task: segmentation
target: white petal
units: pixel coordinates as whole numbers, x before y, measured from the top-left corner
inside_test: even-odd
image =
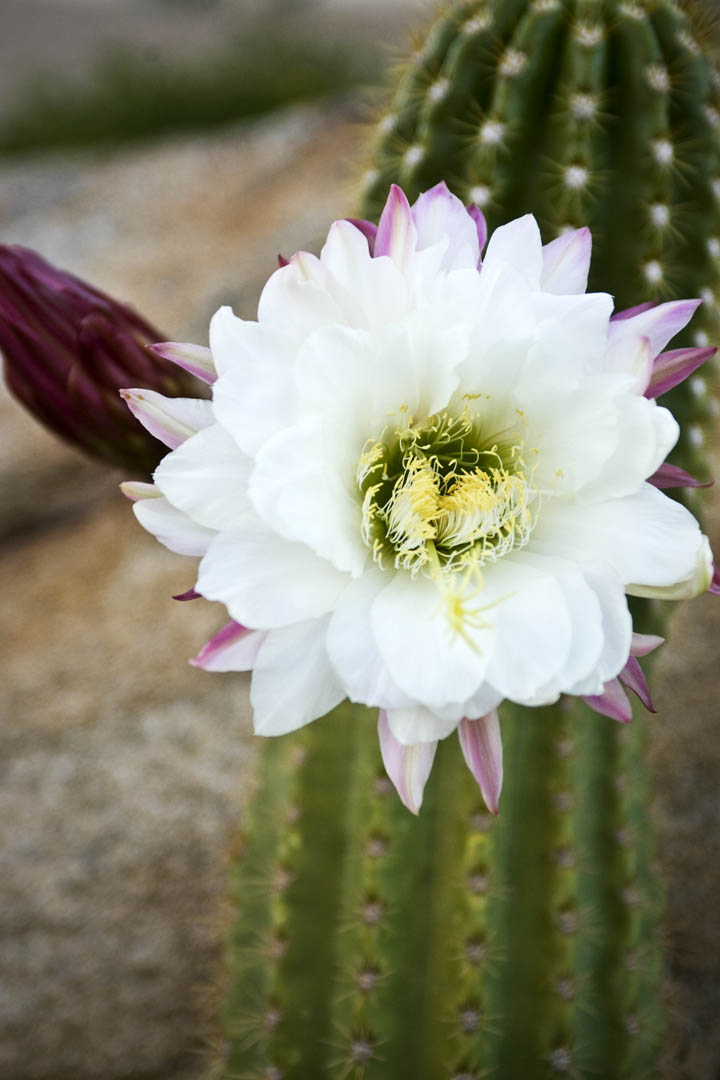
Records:
[[[249,454],[254,454],[258,447],[272,435],[294,422],[296,405],[293,366],[297,348],[291,337],[271,326],[241,320],[234,315],[229,307],[223,307],[213,317],[210,327],[210,339],[215,359],[222,374],[213,386],[213,408],[216,419],[233,435],[239,447]]]
[[[561,589],[571,624],[571,640],[568,655],[556,674],[538,689],[537,698],[546,699],[562,692],[567,692],[571,686],[597,670],[604,649],[603,610],[595,590],[575,564],[565,559],[558,559],[538,555],[525,550],[513,557],[520,563],[526,563],[544,573],[552,575]],[[615,586],[626,614],[627,610],[621,585],[615,581]]]
[[[631,496],[588,504],[582,501],[556,498],[546,500],[530,542],[529,550],[563,557],[578,562],[605,563],[611,567],[624,586],[670,586],[694,578],[703,541],[699,526],[687,510],[649,484],[644,484],[641,490]]]
[[[181,511],[172,506],[164,497],[138,499],[133,505],[133,511],[139,523],[161,543],[172,551],[182,555],[195,556],[204,555],[216,533],[198,524]]]
[[[162,494],[154,484],[140,481],[123,481],[119,486],[124,496],[132,502],[150,498],[162,498]]]
[[[484,682],[473,695],[463,704],[463,716],[469,720],[479,719],[496,710],[503,700],[503,694],[488,682]]]
[[[254,666],[260,648],[267,636],[268,632],[251,630],[233,621],[221,629],[201,650],[196,657],[190,660],[191,665],[213,672],[250,671]]]
[[[539,288],[543,267],[542,243],[539,228],[533,215],[528,214],[496,229],[491,236],[483,261],[483,274],[488,273],[498,264],[507,264],[520,274],[530,288]]]
[[[425,742],[410,746],[401,745],[393,735],[387,716],[382,710],[379,715],[378,732],[382,758],[387,773],[394,785],[403,803],[412,813],[417,814],[421,806],[424,788],[431,771],[438,742]]]
[[[519,702],[536,695],[539,689],[561,670],[569,658],[572,638],[572,624],[563,589],[555,577],[509,555],[486,569],[482,598],[494,604],[496,642],[487,667],[486,678],[505,697]]]
[[[603,365],[604,370],[610,373],[624,373],[629,375],[633,381],[633,387],[636,393],[643,394],[648,386],[653,372],[654,360],[649,338],[641,336],[626,336],[622,337],[609,338]]]
[[[303,545],[286,541],[270,531],[261,523],[249,519],[241,532],[221,534],[215,538],[200,565],[196,589],[208,599],[220,601],[225,604],[232,618],[246,626],[262,629],[269,629],[320,616],[332,610],[348,579]]]
[[[251,691],[251,702],[254,712],[254,729],[257,734],[268,736],[280,735],[297,729],[329,712],[344,699],[344,692],[329,662],[325,646],[327,618],[300,623],[271,631],[259,650],[252,676]]]
[[[157,486],[174,506],[186,513],[201,525],[218,530],[235,528],[241,524],[248,510],[247,486],[252,460],[244,455],[230,435],[219,425],[215,424],[197,433],[161,461],[153,476]]]
[[[562,236],[542,248],[543,266],[540,286],[546,291],[559,294],[577,294],[586,292],[592,252],[592,237],[589,228],[583,228]]]
[[[192,435],[213,423],[214,419],[210,401],[194,398],[170,398],[151,390],[141,389],[124,389],[119,392],[132,413],[150,434],[172,449],[176,448]]]
[[[441,182],[431,189],[421,194],[412,207],[411,213],[417,232],[417,250],[429,248],[445,238],[449,242],[442,264],[446,270],[465,268],[476,270],[480,256],[480,250],[477,225],[459,198],[451,193],[445,183]]]
[[[328,287],[344,314],[344,319],[350,326],[361,327],[385,326],[402,318],[407,312],[410,300],[408,284],[398,267],[388,258],[374,258],[370,255],[367,240],[360,231],[347,221],[337,221],[332,225],[320,258],[330,275]]]
[[[445,738],[455,730],[462,716],[460,707],[440,712],[435,712],[420,704],[416,704],[409,706],[386,710],[390,728],[395,739],[403,746],[411,747],[418,743],[429,742]]]
[[[329,655],[350,700],[386,709],[412,706],[412,700],[396,686],[380,653],[371,628],[371,611],[374,600],[387,583],[387,576],[378,571],[368,570],[359,579],[350,583],[339,598],[328,629],[327,646]]]
[[[370,552],[361,537],[362,513],[359,494],[353,472],[344,475],[337,465],[326,432],[291,427],[268,441],[259,452],[249,485],[249,494],[257,513],[285,539],[302,541],[320,556],[327,559],[339,570],[359,576]]]
[[[258,322],[271,326],[288,336],[298,345],[315,330],[322,326],[343,321],[342,310],[332,295],[328,272],[317,257],[301,251],[293,256],[288,265],[274,272],[263,289],[258,306]]]
[[[654,598],[664,600],[674,600],[691,599],[702,594],[708,590],[713,580],[714,572],[713,556],[708,539],[703,536],[692,572],[685,578],[672,585],[666,586],[649,586],[645,584],[632,584],[628,586],[627,590],[631,595]]]
[[[621,497],[632,494],[640,488],[645,480],[656,472],[676,443],[679,435],[679,426],[670,412],[649,399],[627,395],[616,402],[614,406],[618,438],[615,450],[604,463],[599,476],[583,487],[582,497],[590,501]]]
[[[396,684],[417,702],[432,708],[466,700],[477,690],[483,678],[494,643],[491,617],[487,629],[474,630],[472,644],[452,631],[446,612],[446,601],[437,585],[421,575],[414,579],[404,572],[398,572],[392,581],[376,598],[372,611],[373,630],[382,655]]]

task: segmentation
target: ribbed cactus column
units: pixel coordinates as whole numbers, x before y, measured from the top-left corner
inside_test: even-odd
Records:
[[[626,729],[570,701],[530,711],[506,705],[501,710],[506,775],[499,819],[490,819],[454,739],[441,744],[419,819],[401,806],[383,772],[372,713],[346,705],[296,736],[263,744],[260,787],[248,819],[246,852],[232,868],[237,919],[229,939],[229,992],[223,1019],[229,1049],[224,1076],[260,1080],[481,1080],[531,1080],[561,1076],[637,1080],[658,1076],[663,1029],[658,914],[662,898],[653,873],[654,848],[648,810],[647,723],[642,714]],[[376,217],[393,181],[413,198],[440,180],[484,209],[491,227],[529,211],[538,216],[547,240],[570,227],[590,225],[596,245],[590,287],[615,294],[618,308],[657,298],[701,296],[707,301],[692,327],[695,344],[716,340],[720,231],[720,84],[689,16],[668,0],[645,4],[604,0],[484,0],[448,5],[405,71],[378,132],[363,199],[363,216]],[[706,374],[691,379],[666,398],[684,430],[673,460],[695,474],[707,473],[703,444],[714,406]],[[637,630],[662,622],[660,606],[636,609]]]

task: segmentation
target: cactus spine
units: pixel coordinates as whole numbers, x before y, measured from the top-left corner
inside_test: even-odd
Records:
[[[659,1075],[663,1027],[658,916],[663,901],[653,873],[653,837],[648,815],[647,726],[642,715],[626,730],[570,701],[533,711],[505,705],[500,713],[507,770],[499,820],[490,819],[453,741],[441,745],[419,819],[404,811],[383,774],[372,714],[346,704],[302,733],[263,744],[260,787],[250,812],[245,853],[232,870],[238,917],[229,938],[225,1076],[239,1080],[456,1080],[602,1077],[606,1080],[645,1080]],[[441,179],[485,211],[492,227],[528,211],[537,215],[547,240],[569,227],[590,225],[596,238],[591,288],[613,292],[619,308],[658,297],[701,296],[707,301],[691,332],[697,345],[718,338],[716,295],[720,265],[720,84],[689,16],[670,0],[642,3],[611,0],[484,0],[448,6],[403,75],[389,110],[379,124],[372,168],[365,177],[364,214],[376,216],[393,181],[412,199]],[[695,474],[707,473],[702,444],[715,406],[704,375],[673,391],[667,400],[684,428],[673,460]],[[654,628],[664,613],[649,604],[634,611],[638,630]]]

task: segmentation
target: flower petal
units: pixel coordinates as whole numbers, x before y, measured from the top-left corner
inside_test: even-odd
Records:
[[[198,655],[189,661],[191,665],[213,672],[244,671],[252,670],[260,648],[267,636],[268,632],[251,630],[232,620],[222,628],[201,650]]]
[[[274,530],[287,539],[301,541],[340,570],[359,576],[369,556],[369,551],[362,539],[362,512],[356,490],[352,491],[353,474],[344,475],[333,455],[328,455],[328,431],[320,429],[289,428],[270,439],[259,451],[249,485],[249,496],[257,512]]]
[[[672,588],[695,577],[699,566],[706,563],[705,541],[695,520],[686,509],[647,483],[636,494],[586,504],[582,500],[550,499],[546,501],[528,546],[529,550],[567,558],[578,563],[604,563],[610,566],[628,590],[631,582],[633,595],[655,595],[655,587]],[[642,586],[651,587],[649,594],[635,591]]]
[[[194,435],[161,461],[153,476],[157,486],[173,505],[182,510],[200,524],[215,530],[231,529],[242,524],[250,506],[247,494],[248,481],[252,464],[251,459],[244,454],[224,428],[216,423]]]
[[[653,713],[656,711],[653,705],[648,685],[643,672],[637,659],[631,655],[625,667],[619,676],[619,681],[635,693],[647,710]]]
[[[469,215],[473,220],[476,228],[479,250],[482,253],[487,243],[488,233],[487,223],[484,215],[480,208],[472,203],[467,205],[466,210]]]
[[[462,716],[462,705],[455,705],[433,710],[416,703],[386,710],[386,714],[394,737],[403,746],[412,746],[418,743],[435,741],[446,737],[455,730]]]
[[[655,358],[664,349],[668,342],[688,324],[702,301],[698,300],[684,300],[664,303],[629,317],[611,321],[608,340],[614,345],[628,337],[647,337],[650,342],[651,353]]]
[[[711,487],[713,484],[712,480],[704,482],[693,477],[683,469],[665,462],[648,478],[648,482],[659,489]]]
[[[495,622],[495,645],[488,659],[485,677],[504,697],[520,702],[535,696],[540,688],[563,669],[569,658],[572,643],[573,627],[564,591],[553,574],[510,555],[485,568],[483,588],[477,599],[478,608]]]
[[[633,633],[630,651],[630,655],[634,657],[643,657],[650,654],[663,644],[666,640],[662,637],[657,635],[649,635]]]
[[[478,242],[478,229],[475,221],[465,208],[461,200],[451,193],[443,181],[419,196],[411,210],[411,215],[417,231],[417,251],[436,245],[442,239],[447,239],[448,247],[441,265],[445,269],[477,268],[480,257],[480,246]]]
[[[592,237],[589,228],[583,228],[561,236],[542,248],[543,267],[540,283],[544,291],[560,294],[580,294],[586,292],[592,252]]]
[[[120,489],[124,496],[132,502],[150,498],[162,498],[162,493],[154,484],[145,482],[135,481],[126,481],[119,484]]]
[[[710,591],[713,586],[713,557],[707,537],[702,536],[700,544],[696,552],[695,563],[687,576],[675,582],[664,586],[645,583],[630,583],[625,590],[631,595],[664,600],[672,600],[691,599],[706,591]]]
[[[248,454],[253,454],[273,434],[294,422],[295,414],[295,392],[293,370],[296,347],[291,338],[274,327],[245,321],[236,317],[229,307],[223,307],[214,315],[210,325],[210,342],[221,374],[213,388],[213,408],[216,419],[230,432],[240,448]]]
[[[463,719],[459,725],[458,732],[460,743],[465,760],[479,786],[487,806],[492,814],[497,815],[503,778],[503,758],[502,743],[497,712],[493,711],[484,717],[475,720]]]
[[[133,511],[140,524],[168,549],[179,554],[190,556],[201,556],[205,554],[216,534],[211,530],[197,523],[180,510],[171,505],[165,497],[160,497],[138,499],[133,505]]]
[[[348,579],[302,544],[288,542],[272,532],[258,520],[248,519],[241,532],[221,534],[215,537],[200,565],[196,588],[208,599],[225,603],[231,617],[244,625],[266,630],[321,616],[332,610]]]
[[[407,708],[412,705],[412,700],[396,686],[382,657],[371,629],[371,611],[374,600],[387,583],[385,575],[378,570],[368,568],[361,577],[350,582],[338,599],[328,630],[327,645],[329,655],[350,700],[385,709]]]
[[[583,696],[583,700],[593,711],[616,720],[621,723],[630,723],[632,719],[632,710],[629,700],[618,679],[606,683],[602,695]]]
[[[707,590],[711,595],[720,595],[720,569],[713,562],[713,572],[711,582]]]
[[[539,289],[543,266],[542,242],[538,225],[532,214],[528,214],[498,228],[492,234],[483,261],[483,274],[495,269],[497,264],[507,264],[523,277],[528,286]]]
[[[194,398],[170,398],[151,390],[130,388],[119,391],[128,408],[149,433],[172,449],[177,448],[191,436],[214,423],[211,401]]]
[[[715,356],[717,352],[717,348],[692,348],[673,350],[662,353],[654,360],[650,381],[645,392],[647,397],[658,398],[685,380],[697,369]]]
[[[364,219],[348,218],[346,220],[356,228],[365,237],[371,255],[373,255],[374,251],[378,228],[376,224],[370,221]]]
[[[375,599],[372,610],[372,628],[380,651],[393,679],[399,688],[420,704],[433,708],[467,700],[478,688],[484,676],[494,643],[494,633],[491,623],[475,632],[470,642],[453,632],[446,614],[446,602],[434,582],[421,576],[414,579],[401,570]]]
[[[412,218],[411,209],[404,192],[396,185],[392,183],[387,200],[379,220],[374,252],[375,258],[388,255],[399,269],[405,269],[417,247],[417,231]]]
[[[327,619],[303,622],[271,631],[259,649],[253,670],[250,699],[254,712],[254,729],[256,734],[268,736],[281,735],[297,729],[327,713],[342,701],[345,694],[330,664],[325,646]]]
[[[175,364],[207,384],[213,384],[217,377],[217,373],[210,348],[190,343],[164,342],[148,345],[149,349],[158,356]]]
[[[398,742],[394,736],[386,713],[380,710],[378,722],[378,733],[383,764],[403,803],[414,814],[418,814],[422,801],[424,788],[431,771],[437,747],[437,741],[419,743],[409,747]]]
[[[342,311],[332,293],[328,271],[317,257],[306,252],[297,252],[291,259],[287,266],[281,267],[272,274],[262,292],[258,307],[258,320],[261,325],[272,328],[288,337],[297,346],[311,333],[319,327],[342,321]],[[216,352],[215,344],[211,335],[211,345],[218,370],[222,375],[221,359]]]

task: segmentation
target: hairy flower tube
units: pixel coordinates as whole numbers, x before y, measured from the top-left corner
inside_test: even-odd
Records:
[[[261,296],[257,321],[244,321],[223,307],[210,323],[210,350],[201,355],[212,401],[172,401],[137,389],[124,392],[137,417],[174,448],[155,470],[154,485],[125,485],[140,523],[173,551],[201,557],[194,594],[225,604],[231,619],[193,661],[209,671],[252,670],[251,700],[258,734],[279,736],[324,715],[345,697],[379,710],[379,740],[386,768],[406,806],[417,813],[438,742],[457,730],[463,754],[494,813],[502,784],[502,753],[497,708],[504,699],[534,707],[574,694],[621,722],[631,719],[625,685],[651,704],[638,660],[662,640],[634,634],[626,596],[688,598],[713,586],[710,546],[692,515],[660,489],[694,482],[665,460],[680,434],[675,418],[655,399],[714,354],[712,349],[664,352],[667,342],[690,321],[698,301],[671,302],[614,315],[611,296],[585,293],[591,250],[589,230],[570,233],[543,247],[537,224],[529,215],[496,230],[486,248],[485,220],[439,184],[410,206],[401,189],[393,186],[379,223],[334,222],[319,258],[301,251],[272,275]]]
[[[118,396],[117,390],[133,381],[169,395],[202,394],[202,384],[147,348],[163,335],[130,308],[66,272],[57,269],[33,251],[21,247],[0,245],[0,343],[7,385],[24,406],[50,430],[87,453],[121,467],[150,474],[163,455],[163,445],[132,421]]]

